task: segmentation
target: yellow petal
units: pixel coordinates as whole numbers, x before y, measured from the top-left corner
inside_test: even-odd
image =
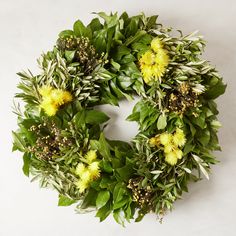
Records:
[[[64,100],[63,94],[64,94],[63,90],[59,89],[54,89],[51,93],[51,97],[55,104],[60,106],[64,104],[65,103]]]
[[[81,180],[86,183],[89,183],[91,179],[91,175],[89,170],[85,170],[82,174],[81,176]]]
[[[96,162],[91,163],[88,168],[89,171],[92,179],[96,179],[99,178],[100,174],[99,162],[95,161]]]
[[[165,146],[166,145],[171,143],[172,141],[172,135],[168,133],[164,132],[166,133],[162,133],[160,136],[160,143]]]
[[[175,134],[173,136],[173,141],[175,145],[181,147],[185,145],[186,141],[185,135],[183,131],[184,130],[182,130],[178,128],[177,127]]]
[[[176,156],[178,159],[182,159],[183,154],[182,150],[178,149],[175,149],[174,151]]]
[[[175,165],[176,164],[178,159],[175,153],[174,152],[170,152],[170,153],[165,154],[165,160],[168,164],[173,165]]]
[[[58,109],[58,107],[54,104],[45,100],[40,104],[40,106],[48,116],[53,116],[57,113]]]
[[[88,163],[92,163],[93,161],[97,159],[97,157],[96,150],[90,150],[90,152],[89,150],[85,156],[85,160],[86,159]]]
[[[72,96],[70,92],[66,91],[64,91],[63,94],[63,99],[65,103],[67,103],[72,101]]]
[[[50,96],[51,93],[53,89],[51,86],[44,85],[46,86],[41,86],[43,87],[39,88],[39,94],[43,97]]]
[[[164,146],[164,151],[165,153],[169,153],[173,151],[175,149],[175,145],[173,143],[169,143]]]
[[[159,142],[159,138],[155,137],[153,137],[149,139],[149,143],[151,147],[158,146]]]
[[[84,182],[83,180],[79,180],[76,184],[76,185],[79,189],[79,192],[82,193],[87,189],[89,185],[88,182]]]
[[[145,52],[140,59],[140,63],[142,64],[149,65],[153,65],[151,64],[155,63],[155,54],[150,50],[149,50]]]
[[[83,163],[79,163],[76,168],[75,173],[77,175],[81,177],[84,173],[86,170],[86,168],[84,164]]]
[[[158,38],[154,38],[151,42],[151,47],[153,51],[158,52],[161,48],[162,50],[163,45],[162,47],[162,43],[160,39]]]

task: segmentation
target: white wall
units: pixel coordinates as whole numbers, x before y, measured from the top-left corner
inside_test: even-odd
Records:
[[[83,0],[42,0],[38,1],[28,0],[0,0],[0,136],[0,236],[25,236],[100,235],[108,236],[129,235],[175,235],[228,236],[236,235],[235,213],[236,209],[236,183],[236,147],[235,143],[236,135],[236,77],[236,2],[232,0],[142,0]],[[184,195],[184,199],[176,203],[174,211],[166,216],[162,225],[158,223],[154,215],[148,215],[141,223],[128,225],[124,230],[110,218],[104,223],[100,224],[93,214],[83,215],[76,215],[72,208],[57,208],[57,194],[50,190],[39,189],[37,183],[31,183],[21,172],[22,161],[20,153],[11,153],[11,130],[16,128],[16,117],[11,113],[12,97],[15,92],[18,79],[15,73],[28,67],[35,70],[36,66],[35,59],[40,55],[41,51],[46,51],[52,47],[60,30],[71,27],[73,22],[78,18],[88,22],[92,17],[89,12],[107,11],[121,11],[126,10],[131,14],[136,14],[143,10],[147,15],[159,14],[161,22],[165,25],[180,29],[186,33],[198,29],[204,35],[208,43],[205,55],[218,69],[228,84],[227,93],[218,100],[220,112],[220,121],[224,124],[219,136],[223,151],[216,154],[222,162],[214,167],[209,181],[205,180],[191,186],[189,193]],[[119,137],[127,138],[127,126],[130,124],[126,123],[120,127]],[[124,105],[126,112],[132,107]],[[132,130],[135,134],[135,126],[129,126]],[[116,125],[120,125],[118,119]]]

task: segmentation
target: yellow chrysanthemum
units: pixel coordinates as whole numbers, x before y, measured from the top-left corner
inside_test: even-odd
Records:
[[[54,104],[50,102],[49,102],[46,100],[45,100],[41,102],[40,106],[45,112],[48,116],[53,116],[57,113],[58,109],[58,107]]]
[[[166,133],[167,132],[161,134],[159,140],[160,138],[160,143],[165,146],[166,145],[170,144],[172,141],[172,134]]]
[[[162,48],[162,44],[156,38],[151,44],[151,48],[154,50],[149,50],[144,53],[141,57],[139,61],[141,70],[145,83],[150,84],[154,79],[154,81],[162,77],[164,74],[169,62],[169,57],[166,51]]]
[[[79,189],[79,192],[82,193],[88,188],[89,184],[89,183],[82,180],[79,180],[76,184],[76,185]]]
[[[150,83],[152,80],[153,75],[153,71],[152,66],[144,65],[141,67],[142,75],[143,73],[143,78],[146,84],[150,84]]]
[[[175,165],[176,164],[178,159],[175,153],[176,152],[172,152],[165,154],[165,160],[168,164],[172,165]]]
[[[72,101],[72,97],[71,93],[67,91],[63,91],[63,99],[65,103],[67,103]]]
[[[182,150],[181,150],[177,148],[177,149],[174,150],[174,152],[176,156],[178,159],[182,159],[183,154]]]
[[[158,50],[162,49],[163,45],[162,47],[162,43],[160,39],[158,38],[154,38],[151,42],[151,47],[154,52],[158,52]]]
[[[155,56],[155,63],[158,64],[158,65],[163,67],[163,68],[167,66],[169,62],[169,57],[166,51],[167,50],[161,49],[159,49]]]
[[[75,173],[77,175],[81,177],[84,173],[85,173],[86,169],[85,165],[83,163],[79,163],[76,168]]]
[[[178,128],[177,127],[175,134],[173,136],[173,141],[175,145],[180,147],[184,146],[184,145],[186,142],[186,140],[183,130],[182,130]]]
[[[99,162],[95,161],[96,162],[92,162],[89,166],[88,169],[90,173],[92,179],[96,179],[99,178],[100,174]]]
[[[97,157],[96,150],[90,150],[90,152],[89,150],[85,156],[85,158],[89,164],[93,162],[93,161],[97,159]]]
[[[82,181],[89,183],[91,179],[91,175],[89,170],[85,170],[81,175],[80,177]]]
[[[64,104],[65,103],[64,98],[64,91],[60,89],[56,89],[52,90],[52,91],[50,95],[51,98],[55,104],[60,106]]]
[[[150,66],[154,64],[155,62],[155,54],[150,50],[149,50],[145,52],[140,59],[140,61],[141,67],[142,65],[146,65]]]
[[[47,85],[44,86],[40,88],[39,89],[39,94],[44,97],[50,96],[51,93],[53,89],[51,86],[45,86]]]

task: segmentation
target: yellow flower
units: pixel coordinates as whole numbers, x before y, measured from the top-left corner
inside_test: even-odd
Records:
[[[39,88],[39,94],[44,97],[50,96],[51,93],[53,89],[51,86],[44,85],[46,86],[42,86],[44,87]]]
[[[184,145],[186,142],[186,140],[183,130],[182,130],[178,128],[177,127],[175,134],[173,136],[173,141],[175,145],[180,147],[184,146]]]
[[[63,99],[65,103],[67,103],[72,101],[72,97],[71,93],[67,91],[63,91]]]
[[[162,47],[162,43],[160,39],[158,38],[154,38],[151,43],[151,47],[153,51],[158,52],[158,50],[162,49],[163,45]]]
[[[82,181],[89,183],[91,179],[91,175],[89,170],[85,170],[81,175],[80,177]]]
[[[152,47],[154,51],[150,50],[146,51],[141,57],[139,60],[141,70],[145,83],[150,84],[154,79],[154,81],[162,77],[164,74],[168,65],[169,61],[169,57],[166,51],[162,48],[161,41],[160,43],[157,39],[153,39],[155,40],[151,43],[151,49]]]
[[[165,146],[166,145],[171,143],[172,141],[172,135],[168,133],[164,132],[166,133],[162,133],[160,136],[160,143]]]
[[[89,185],[88,182],[82,181],[84,180],[79,180],[76,184],[76,185],[79,189],[79,192],[82,193],[87,189]]]
[[[172,142],[167,144],[164,146],[164,151],[165,153],[169,153],[173,151],[174,149],[175,151],[175,146]]]
[[[46,101],[42,101],[40,105],[40,106],[45,112],[48,116],[53,116],[57,113],[58,109],[58,107],[54,104],[45,100]]]
[[[175,165],[176,164],[178,159],[175,153],[176,152],[172,152],[165,154],[165,160],[168,164],[172,165]]]
[[[182,150],[181,150],[177,148],[177,149],[174,150],[174,152],[176,156],[178,159],[182,159],[183,154]]]
[[[149,66],[143,65],[141,68],[143,76],[143,78],[146,84],[148,84],[152,81],[153,71],[151,66]]]
[[[60,89],[55,89],[49,86],[44,86],[39,89],[39,92],[42,97],[42,101],[40,105],[40,106],[45,112],[48,116],[54,116],[58,110],[60,106],[68,102],[72,101],[72,96],[69,91],[64,91]]]
[[[97,157],[96,150],[90,150],[90,152],[89,150],[85,156],[85,158],[89,164],[93,162],[93,161],[97,159]]]
[[[99,162],[95,161],[96,162],[92,162],[89,166],[88,169],[90,173],[92,179],[96,179],[99,178],[100,174]]]
[[[64,104],[65,103],[64,98],[64,91],[60,89],[56,89],[52,90],[52,91],[50,96],[53,101],[55,104],[60,106]]]
[[[169,57],[166,51],[167,50],[161,49],[159,49],[158,53],[156,53],[155,59],[155,63],[158,64],[158,65],[163,67],[163,69],[168,65],[169,61]]]
[[[75,173],[77,175],[81,177],[84,173],[86,170],[86,168],[84,164],[83,163],[79,163],[76,168]]]
[[[159,142],[159,138],[155,137],[153,137],[149,139],[149,143],[151,147],[158,146]]]
[[[142,64],[143,66],[143,64],[151,66],[152,65],[155,63],[155,54],[150,50],[149,50],[145,52],[140,59],[141,66]]]

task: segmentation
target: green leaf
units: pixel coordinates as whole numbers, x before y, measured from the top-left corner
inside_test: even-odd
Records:
[[[119,208],[118,210],[114,210],[113,212],[113,216],[116,222],[124,227],[124,217],[121,210]]]
[[[23,164],[24,162],[22,169],[24,174],[28,177],[29,175],[30,167],[31,159],[31,155],[29,153],[25,153],[23,156]]]
[[[210,138],[210,134],[209,130],[206,129],[204,130],[203,131],[199,133],[197,140],[204,146],[207,146],[208,142],[209,144]]]
[[[156,24],[156,23],[158,16],[159,15],[154,15],[150,17],[148,17],[147,21],[147,25],[146,25],[148,29],[152,28],[157,25]]]
[[[208,180],[209,180],[209,176],[208,171],[206,168],[207,165],[206,165],[202,159],[198,156],[194,154],[192,154],[192,156],[199,166],[199,167],[201,171]]]
[[[102,29],[102,25],[99,20],[98,18],[94,18],[90,23],[88,26],[92,31],[92,32],[97,31],[101,29]]]
[[[100,53],[104,52],[106,51],[107,43],[106,45],[107,41],[106,43],[107,37],[107,30],[103,29],[95,32],[97,33],[95,35],[94,33],[93,43],[94,47],[95,47],[97,52]]]
[[[95,207],[96,205],[96,200],[95,202],[97,195],[97,191],[92,188],[90,188],[83,201],[80,207],[81,209],[85,209],[91,207]]]
[[[106,26],[109,28],[114,27],[118,22],[118,20],[117,13],[113,14],[113,15],[111,14],[110,16],[108,15],[104,12],[100,12],[96,14],[98,15],[105,20]]]
[[[225,92],[227,85],[223,84],[223,83],[220,79],[216,85],[211,87],[211,88],[207,90],[204,96],[208,99],[214,99],[225,93]]]
[[[138,26],[140,18],[138,17],[140,16],[135,16],[131,18],[130,22],[126,28],[125,31],[125,35],[128,39],[129,36],[135,35],[138,30]]]
[[[98,150],[100,149],[100,144],[98,140],[90,140],[90,143],[91,149]]]
[[[59,33],[59,37],[65,38],[63,37],[73,36],[74,34],[75,33],[71,30],[65,30]]]
[[[109,160],[111,159],[111,155],[109,145],[107,142],[103,133],[101,133],[99,140],[99,151],[101,155],[105,158]]]
[[[85,119],[86,123],[93,124],[100,124],[105,122],[109,120],[109,117],[103,112],[95,110],[88,110],[87,112],[86,110]]]
[[[80,111],[75,115],[73,119],[76,125],[80,127],[83,127],[85,124],[85,111],[83,110],[81,111]]]
[[[165,114],[161,114],[158,119],[157,124],[157,128],[160,130],[165,128],[167,124],[167,120]]]
[[[116,62],[112,59],[111,58],[111,63],[114,68],[118,71],[120,70],[120,64]]]
[[[75,51],[70,51],[66,50],[65,52],[65,56],[68,62],[72,62],[73,58],[74,60]]]
[[[115,49],[115,52],[113,52],[113,58],[114,60],[119,62],[120,61],[121,61],[123,56],[131,54],[130,53],[130,49],[123,45],[119,46]]]
[[[128,121],[138,121],[140,118],[140,112],[135,112],[131,114],[125,119]]]
[[[130,196],[127,196],[127,190],[123,185],[123,184],[119,182],[120,183],[117,183],[114,189],[113,194],[113,208],[114,210],[118,209],[122,207],[129,202]]]
[[[129,37],[125,43],[126,47],[127,46],[132,43],[136,42],[146,34],[146,31],[142,30],[140,31],[139,31],[133,36]]]
[[[123,196],[125,197],[121,200],[114,203],[113,208],[115,210],[116,210],[123,207],[128,203],[129,203],[129,199],[131,199],[127,196]]]
[[[87,34],[89,34],[87,29],[84,25],[80,20],[78,20],[74,23],[73,27],[74,33],[77,37],[81,37],[82,36],[86,37],[90,36]]]
[[[101,163],[101,167],[104,171],[108,173],[112,173],[113,171],[113,169],[110,163],[110,162],[107,161],[103,159]]]
[[[76,201],[70,198],[63,195],[59,195],[58,206],[69,206],[75,203]]]
[[[96,207],[99,208],[100,208],[106,205],[107,201],[108,202],[110,198],[110,192],[107,190],[103,191],[99,192],[99,193],[96,200]]]
[[[205,118],[205,114],[203,113],[201,113],[200,116],[196,117],[193,117],[191,118],[191,122],[195,124],[201,128],[202,129],[204,129],[206,125]]]
[[[126,180],[130,178],[130,177],[133,173],[134,172],[133,165],[132,163],[129,163],[124,166],[120,168],[117,168],[116,171],[119,175],[121,178],[121,179]]]
[[[96,214],[97,215],[95,216],[100,218],[100,221],[104,221],[109,215],[111,212],[112,211],[111,206],[110,204],[106,204],[106,205],[99,209]]]
[[[26,145],[24,139],[21,135],[16,132],[12,131],[13,141],[13,147],[12,151],[18,150],[22,152],[25,152],[25,149]]]

